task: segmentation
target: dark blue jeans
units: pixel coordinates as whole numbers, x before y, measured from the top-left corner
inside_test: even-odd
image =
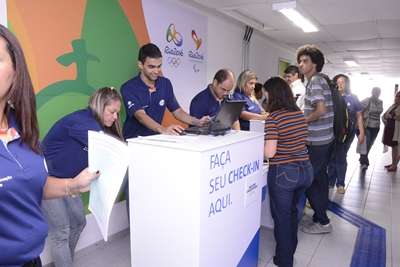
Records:
[[[367,127],[365,130],[366,139],[367,149],[367,154],[365,155],[360,155],[360,157],[359,161],[361,165],[367,165],[368,167],[369,163],[368,154],[370,150],[373,145],[376,138],[379,132],[380,128],[373,128]]]
[[[274,263],[280,266],[293,266],[293,256],[296,250],[298,240],[297,239],[298,222],[297,217],[298,212],[296,206],[300,198],[304,193],[307,187],[311,185],[313,178],[313,171],[310,161],[305,161],[274,165],[270,165],[268,173],[268,188],[270,196],[270,202],[271,212],[274,222],[274,235],[276,242],[276,246],[274,259]]]
[[[339,186],[345,186],[345,179],[347,168],[347,154],[350,147],[353,141],[355,136],[355,132],[350,133],[348,137],[344,143],[336,142],[334,143],[329,164],[328,165],[328,169],[329,185],[332,186],[336,185]]]
[[[333,143],[323,145],[315,145],[307,146],[311,163],[313,168],[314,178],[312,183],[310,187],[306,190],[306,194],[310,204],[314,212],[313,221],[325,225],[329,223],[329,219],[327,215],[329,189],[328,182],[327,167],[330,156]]]

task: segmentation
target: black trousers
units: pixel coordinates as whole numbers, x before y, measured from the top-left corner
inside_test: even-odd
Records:
[[[360,157],[359,161],[361,165],[367,165],[368,167],[369,163],[368,154],[370,150],[373,145],[376,138],[380,129],[381,128],[373,128],[367,127],[365,130],[367,149],[367,154],[365,155],[360,155]]]

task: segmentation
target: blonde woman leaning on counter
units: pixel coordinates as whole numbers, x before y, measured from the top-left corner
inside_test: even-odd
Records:
[[[233,95],[233,99],[238,100],[242,100],[246,101],[244,109],[241,113],[239,121],[241,130],[249,130],[250,120],[264,120],[267,118],[267,114],[264,110],[259,104],[257,100],[254,95],[254,90],[257,80],[256,74],[249,70],[244,70],[239,76],[237,82],[237,87]]]

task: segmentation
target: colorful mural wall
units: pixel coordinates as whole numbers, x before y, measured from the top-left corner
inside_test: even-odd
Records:
[[[36,94],[37,110],[41,138],[43,138],[54,123],[63,116],[72,112],[86,107],[89,97],[95,89],[106,86],[112,86],[119,89],[124,82],[137,74],[137,54],[140,46],[151,41],[157,44],[163,52],[163,73],[172,81],[178,101],[187,110],[191,99],[195,94],[206,86],[206,41],[207,21],[205,17],[186,9],[172,4],[166,0],[68,0],[41,0],[39,5],[37,1],[25,0],[8,0],[2,3],[1,10],[5,10],[8,27],[15,33],[23,47]],[[168,111],[162,124],[177,123]],[[124,111],[122,111],[121,120],[125,119]],[[84,194],[85,203],[89,194]],[[181,38],[177,43],[177,37]]]
[[[45,135],[54,122],[64,115],[81,108],[87,106],[88,96],[97,88],[105,86],[112,86],[119,88],[121,84],[137,73],[137,52],[140,45],[149,42],[148,36],[141,5],[141,1],[125,0],[110,0],[106,1],[90,0],[78,0],[64,1],[42,0],[39,5],[36,1],[24,0],[7,0],[8,26],[17,36],[23,46],[37,97],[37,107],[41,137]]]
[[[97,88],[105,86],[113,86],[120,89],[120,85],[137,73],[137,56],[138,48],[149,41],[141,4],[140,0],[109,0],[105,1],[91,0],[75,0],[67,1],[41,0],[39,5],[37,1],[23,0],[7,0],[7,11],[8,27],[15,33],[22,45],[36,93],[37,109],[41,139],[45,136],[49,129],[59,118],[76,110],[86,107],[90,95]],[[88,192],[82,196],[87,207],[88,197]]]

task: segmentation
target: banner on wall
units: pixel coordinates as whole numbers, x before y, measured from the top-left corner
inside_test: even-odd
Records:
[[[144,15],[150,40],[158,46],[163,54],[163,72],[164,76],[170,79],[173,85],[176,98],[185,111],[189,110],[190,101],[197,93],[205,88],[207,84],[206,78],[207,44],[206,40],[207,32],[207,18],[189,9],[177,5],[169,1],[157,0],[147,0],[142,2]]]
[[[7,5],[6,7],[7,2],[5,1],[0,1],[0,24],[6,26],[7,26]]]

